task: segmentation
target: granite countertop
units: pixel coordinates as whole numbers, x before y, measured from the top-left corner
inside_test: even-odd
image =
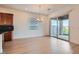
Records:
[[[14,29],[12,25],[0,25],[0,34],[10,31],[14,31],[12,30]]]

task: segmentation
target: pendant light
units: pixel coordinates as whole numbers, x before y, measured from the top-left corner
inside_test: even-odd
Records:
[[[40,14],[41,5],[36,6],[38,7],[37,11],[38,9],[38,15],[37,20],[40,21],[41,21]]]

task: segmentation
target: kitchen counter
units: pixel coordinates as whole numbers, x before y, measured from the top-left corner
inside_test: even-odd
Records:
[[[14,27],[13,29],[13,25],[0,25],[0,34],[1,34],[8,31],[13,31]]]
[[[2,46],[3,48],[3,46],[2,42],[3,44],[2,40],[3,42],[2,35],[3,34],[6,32],[8,32],[13,31],[14,27],[13,29],[13,25],[0,25],[0,53],[4,52],[3,51]]]

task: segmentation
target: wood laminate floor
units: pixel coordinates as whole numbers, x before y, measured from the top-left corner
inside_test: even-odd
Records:
[[[51,37],[39,37],[37,38],[30,38],[26,39],[28,38],[21,39],[17,39],[10,42],[6,42],[5,45],[3,52],[4,50],[4,55],[5,53],[8,54],[68,54],[75,53],[79,53],[79,45],[76,45],[65,41],[61,40]]]

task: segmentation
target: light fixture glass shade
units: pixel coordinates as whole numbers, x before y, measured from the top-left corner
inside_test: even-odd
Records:
[[[37,18],[38,21],[41,21],[39,20],[41,19]]]
[[[41,21],[41,19],[39,18],[37,18],[37,21]]]

